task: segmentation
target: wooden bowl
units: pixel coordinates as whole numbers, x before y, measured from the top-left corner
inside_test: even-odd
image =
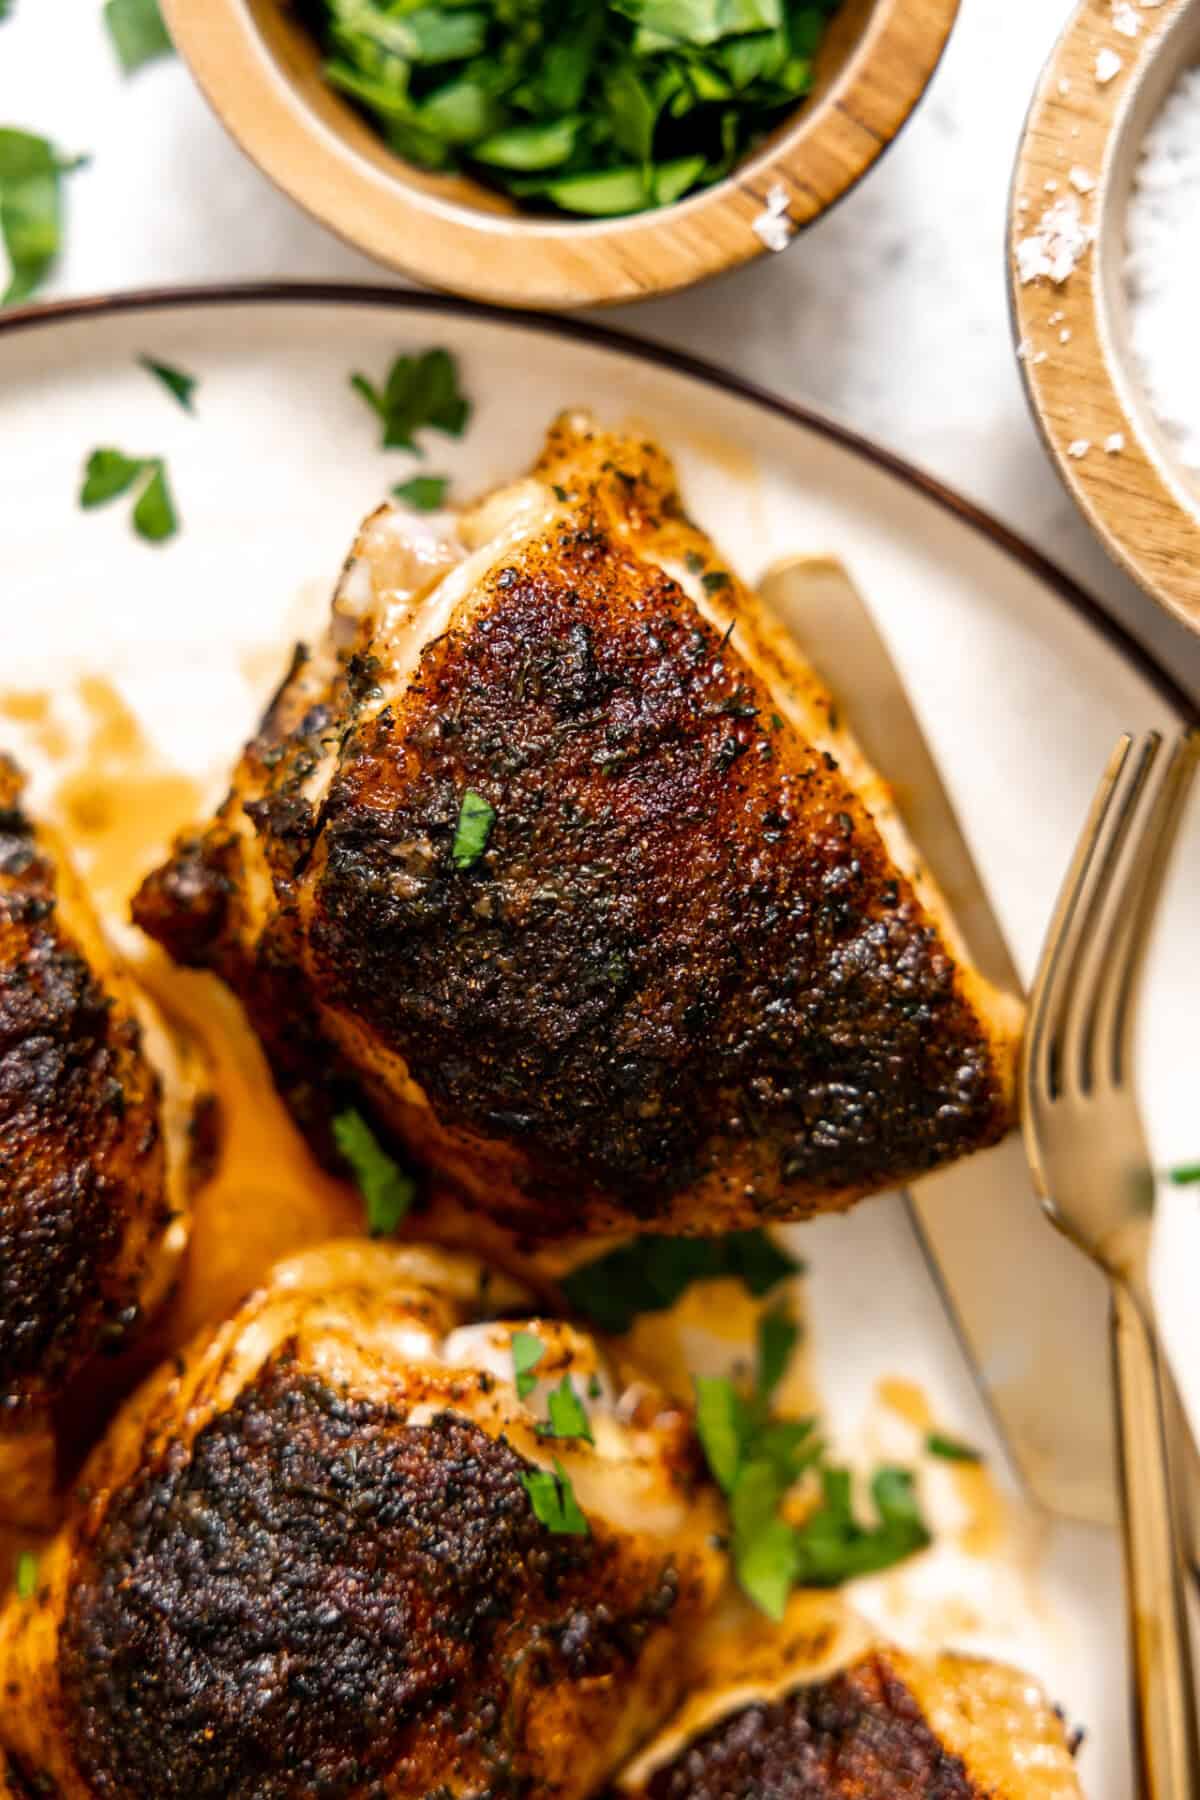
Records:
[[[359,112],[321,79],[319,47],[280,0],[162,0],[168,28],[218,115],[241,146],[284,191],[351,243],[397,270],[435,285],[508,305],[562,308],[635,299],[678,289],[762,254],[765,247],[753,228],[773,187],[783,185],[795,227],[808,224],[852,187],[896,136],[928,84],[955,19],[960,0],[844,0],[818,56],[814,91],[794,115],[729,178],[666,209],[610,220],[578,222],[525,215],[504,197],[466,177],[434,174],[407,164],[390,151]]]
[[[1200,482],[1184,468],[1170,440],[1151,412],[1132,350],[1125,276],[1126,214],[1145,132],[1179,73],[1200,59],[1200,6],[1186,0],[1132,7],[1140,29],[1132,39],[1115,30],[1112,0],[1083,0],[1045,69],[1034,97],[1015,171],[1009,222],[1010,295],[1018,353],[1031,408],[1069,489],[1111,554],[1153,597],[1187,626],[1200,631]],[[1061,285],[1046,277],[1022,280],[1020,246],[1034,234],[1046,209],[1065,197],[1078,204],[1081,220],[1094,238]],[[1120,69],[1104,82],[1097,77],[1097,59],[1105,49],[1121,57]]]

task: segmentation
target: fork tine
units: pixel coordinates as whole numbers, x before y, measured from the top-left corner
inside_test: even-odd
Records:
[[[1127,852],[1141,847],[1146,819],[1145,800],[1162,744],[1161,734],[1149,731],[1135,741],[1125,767],[1124,778],[1096,837],[1087,887],[1080,901],[1065,1009],[1059,1025],[1058,1090],[1090,1091],[1091,1059],[1094,1000],[1121,912],[1125,888],[1132,872]]]
[[[1031,992],[1029,1004],[1029,1033],[1024,1064],[1024,1083],[1027,1108],[1040,1097],[1053,1097],[1057,1090],[1056,1068],[1062,1021],[1071,987],[1083,897],[1088,887],[1100,837],[1128,763],[1133,741],[1127,734],[1118,741],[1094,797],[1089,813],[1058,897]]]
[[[1089,1079],[1108,1081],[1118,1086],[1129,1079],[1141,974],[1166,871],[1197,766],[1200,735],[1194,732],[1181,735],[1171,746],[1165,769],[1143,812],[1126,852],[1123,877],[1110,899],[1107,917],[1098,938],[1085,1070]]]

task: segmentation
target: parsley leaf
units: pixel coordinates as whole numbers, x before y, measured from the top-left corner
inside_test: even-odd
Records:
[[[17,1559],[15,1577],[15,1587],[18,1598],[25,1600],[32,1598],[36,1590],[38,1575],[38,1559],[32,1552],[21,1552]]]
[[[1200,1183],[1200,1163],[1188,1165],[1181,1165],[1173,1168],[1168,1172],[1170,1181],[1176,1185],[1187,1185]]]
[[[458,870],[465,871],[476,863],[486,847],[496,814],[495,810],[487,800],[472,789],[468,789],[462,800],[451,851],[453,862]]]
[[[796,1531],[796,1582],[806,1586],[829,1587],[885,1569],[928,1546],[932,1542],[917,1505],[912,1475],[903,1469],[885,1467],[878,1470],[871,1482],[871,1493],[879,1523],[865,1527],[854,1517],[850,1472],[840,1468],[825,1468],[822,1472],[823,1503]]]
[[[698,1375],[694,1378],[697,1432],[714,1477],[726,1495],[733,1495],[751,1428],[746,1406],[729,1378]]]
[[[450,480],[447,476],[418,475],[402,483],[394,485],[391,491],[395,498],[419,511],[434,511],[443,505]]]
[[[160,381],[182,408],[190,413],[194,411],[193,400],[194,392],[198,384],[197,378],[175,367],[155,360],[142,353],[137,359],[140,366]]]
[[[794,1320],[785,1307],[775,1307],[763,1314],[759,1322],[757,1337],[757,1399],[761,1410],[765,1410],[787,1367],[799,1336],[799,1330]]]
[[[86,465],[84,479],[79,498],[80,506],[87,509],[103,504],[127,491],[146,467],[145,460],[129,458],[117,449],[101,448],[93,451]]]
[[[173,51],[173,45],[161,16],[158,0],[108,0],[103,9],[105,22],[124,74],[132,73],[145,63]]]
[[[546,1347],[542,1341],[532,1333],[518,1331],[513,1333],[510,1344],[513,1361],[516,1391],[520,1399],[525,1400],[536,1385],[537,1378],[533,1372],[544,1356]]]
[[[557,1438],[579,1438],[594,1444],[594,1438],[587,1412],[574,1389],[568,1375],[564,1373],[560,1383],[548,1392],[549,1423],[539,1426],[539,1435]]]
[[[449,351],[437,347],[417,356],[397,355],[382,388],[378,388],[364,375],[356,371],[350,378],[351,387],[365,400],[382,422],[382,447],[418,450],[414,434],[422,428],[433,427],[452,437],[461,437],[470,416],[471,405],[460,390],[456,360]]]
[[[337,1148],[352,1170],[365,1204],[368,1232],[373,1237],[392,1233],[410,1210],[415,1196],[415,1180],[383,1147],[363,1115],[355,1108],[348,1108],[334,1117],[331,1127]]]
[[[132,519],[135,530],[148,542],[161,542],[173,536],[178,529],[178,522],[165,474],[165,466],[160,458],[153,463],[153,473],[134,507]]]
[[[736,1279],[755,1297],[762,1297],[782,1280],[801,1271],[803,1266],[763,1231],[754,1229],[709,1239],[649,1235],[614,1250],[564,1276],[561,1286],[573,1310],[587,1316],[601,1329],[616,1336],[628,1332],[639,1315],[662,1311],[673,1305],[692,1283],[726,1277]]]
[[[585,1536],[589,1534],[588,1523],[578,1504],[570,1481],[560,1461],[554,1458],[554,1473],[540,1469],[522,1473],[521,1478],[536,1517],[552,1534]]]
[[[106,446],[92,452],[86,464],[79,497],[80,507],[88,509],[105,504],[128,491],[145,477],[144,484],[131,514],[134,530],[146,541],[157,543],[172,537],[178,530],[178,520],[167,481],[165,465],[161,458],[131,458],[118,450]]]
[[[938,1432],[930,1432],[925,1439],[925,1450],[929,1455],[953,1462],[967,1464],[981,1464],[984,1460],[983,1454],[976,1448],[962,1441]]]
[[[61,176],[80,167],[86,159],[63,157],[48,140],[14,127],[0,128],[0,231],[10,270],[8,285],[0,298],[0,306],[16,303],[31,295],[47,276],[60,250],[62,231]]]

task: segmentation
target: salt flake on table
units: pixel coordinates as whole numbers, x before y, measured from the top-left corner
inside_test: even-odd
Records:
[[[1068,178],[1072,186],[1081,194],[1085,195],[1094,191],[1096,184],[1095,178],[1086,169],[1079,165],[1075,165],[1070,169]]]
[[[1129,0],[1113,0],[1113,28],[1119,33],[1132,39],[1138,35],[1141,23]]]
[[[1104,442],[1104,449],[1107,454],[1114,455],[1121,453],[1126,448],[1126,439],[1123,432],[1118,431],[1109,435]]]
[[[1067,280],[1093,241],[1093,230],[1083,222],[1077,199],[1069,195],[1057,201],[1045,211],[1036,229],[1017,243],[1015,253],[1019,280],[1024,286],[1043,276],[1060,286]]]
[[[1121,71],[1123,64],[1121,56],[1110,48],[1104,47],[1097,54],[1095,64],[1095,76],[1098,83],[1105,85],[1112,81]]]
[[[1072,441],[1067,448],[1068,455],[1075,460],[1081,460],[1087,456],[1091,448],[1090,440],[1081,438]]]

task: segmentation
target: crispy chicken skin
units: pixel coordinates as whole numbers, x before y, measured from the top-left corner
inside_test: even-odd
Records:
[[[186,1237],[186,1097],[174,1050],[160,1022],[106,942],[69,863],[22,809],[22,781],[12,762],[0,756],[0,1517],[37,1519],[47,1480],[46,1408],[96,1351],[112,1348],[161,1299],[175,1271]]]
[[[137,1800],[302,1796],[586,1796],[669,1714],[681,1693],[680,1645],[709,1611],[721,1578],[716,1502],[699,1476],[689,1417],[644,1382],[606,1362],[591,1339],[558,1322],[524,1321],[545,1346],[532,1393],[517,1397],[509,1323],[479,1321],[480,1310],[520,1308],[525,1298],[470,1259],[424,1249],[343,1241],[289,1259],[232,1319],[154,1377],[121,1413],[85,1471],[77,1509],[39,1565],[37,1593],[0,1614],[0,1748],[34,1791]],[[523,1479],[558,1456],[591,1527],[588,1535],[553,1534],[535,1514]],[[539,1436],[549,1389],[566,1377],[587,1409],[595,1443]]]
[[[708,1232],[840,1206],[995,1140],[1010,1123],[1018,1007],[972,972],[940,895],[919,869],[882,783],[838,724],[830,695],[684,512],[670,463],[654,445],[597,431],[581,416],[558,422],[532,475],[462,513],[418,521],[387,507],[367,521],[339,585],[329,637],[296,660],[216,819],[145,883],[134,916],[181,960],[217,969],[243,996],[297,1110],[312,1119],[333,1049],[384,1125],[493,1215],[533,1238],[635,1228]],[[455,830],[468,792],[495,809],[485,849],[467,864]]]
[[[1061,1719],[1029,1678],[1008,1666],[962,1656],[916,1657],[875,1640],[838,1597],[803,1593],[794,1597],[783,1625],[773,1636],[759,1619],[724,1640],[708,1637],[710,1651],[720,1641],[720,1653],[664,1733],[624,1772],[612,1800],[844,1800],[1081,1800],[1081,1790]]]

